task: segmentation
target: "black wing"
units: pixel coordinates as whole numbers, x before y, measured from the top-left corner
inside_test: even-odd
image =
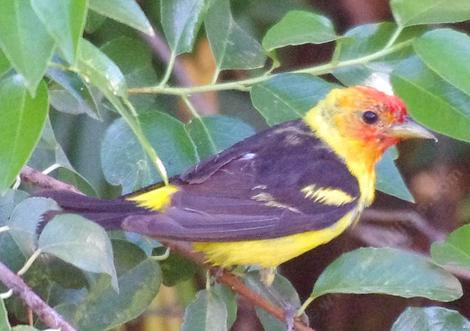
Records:
[[[171,205],[164,212],[151,215],[128,216],[122,225],[128,230],[159,237],[194,241],[232,241],[274,238],[311,230],[319,230],[332,225],[347,213],[357,207],[359,192],[357,180],[349,171],[343,161],[336,156],[329,147],[319,140],[300,119],[282,124],[242,141],[223,152],[197,165],[188,172],[173,180],[173,183],[180,187],[180,191],[173,195]],[[309,197],[301,190],[310,185],[320,188],[329,188],[340,190],[354,199],[345,203],[336,205],[323,203]]]

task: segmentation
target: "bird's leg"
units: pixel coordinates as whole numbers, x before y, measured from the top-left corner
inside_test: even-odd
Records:
[[[260,270],[260,279],[266,291],[269,295],[271,300],[282,308],[284,312],[285,321],[287,325],[287,331],[292,331],[294,324],[294,320],[296,316],[297,308],[283,298],[272,286],[274,282],[276,274],[276,268],[275,267],[271,268],[265,268]]]

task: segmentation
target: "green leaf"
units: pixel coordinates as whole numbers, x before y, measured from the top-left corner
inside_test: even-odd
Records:
[[[238,308],[237,303],[237,298],[234,291],[230,288],[224,285],[220,284],[215,284],[211,290],[221,299],[222,299],[225,304],[227,311],[227,330],[230,330],[234,323],[237,317],[237,312]]]
[[[397,28],[395,24],[387,22],[382,23],[366,24],[355,27],[345,33],[344,38],[338,40],[338,45],[335,50],[334,58],[341,62],[359,58],[378,52],[384,48]],[[371,61],[365,61],[360,64],[337,69],[332,74],[345,85],[353,86],[351,85],[365,84],[371,75],[380,73],[388,75],[399,62],[412,54],[412,47],[410,46],[386,56],[379,60]],[[421,28],[412,28],[402,32],[397,42],[404,41],[414,37],[421,32]]]
[[[10,71],[11,65],[4,53],[0,50],[0,77],[4,75],[9,69]]]
[[[457,311],[441,307],[427,307],[423,308],[417,307],[408,307],[398,318],[394,323],[390,331],[455,331],[470,330],[470,322]]]
[[[10,228],[9,234],[10,234],[22,252],[24,256],[29,256],[32,252],[36,250],[37,242],[37,232],[39,225],[42,221],[42,215],[46,212],[52,210],[60,210],[60,208],[54,200],[45,198],[33,197],[34,198],[29,198],[22,201],[14,208],[7,223]]]
[[[119,284],[119,293],[116,292],[108,277],[99,277],[96,283],[91,287],[87,296],[79,305],[75,306],[67,312],[66,317],[74,323],[79,331],[109,330],[121,325],[141,315],[147,308],[155,297],[160,287],[161,275],[158,263],[146,257],[144,253],[136,246],[127,242],[119,241],[119,243],[113,242],[113,246],[115,250],[115,260],[116,268],[119,272],[118,280]]]
[[[449,29],[438,29],[426,33],[415,41],[413,46],[417,54],[428,67],[452,85],[463,91],[470,96],[470,81],[468,78],[470,74],[470,65],[468,61],[470,54],[470,37],[466,34]]]
[[[466,94],[455,88],[426,67],[418,58],[412,58],[404,62],[392,73],[392,84],[396,93],[404,100],[407,105],[408,110],[412,118],[418,122],[438,132],[460,140],[470,141],[470,132],[468,128],[470,125],[470,97]]]
[[[84,28],[86,19],[88,0],[32,0],[31,4],[35,12],[60,49],[66,61],[73,65],[77,59],[78,47]]]
[[[5,306],[4,302],[1,298],[0,300],[0,330],[7,331],[11,331],[11,329],[8,318],[8,313]]]
[[[197,265],[193,262],[182,256],[176,253],[171,253],[169,257],[164,260],[160,261],[160,265],[162,273],[162,281],[165,286],[173,286],[181,282],[189,279],[193,277],[197,270]],[[159,247],[155,249],[155,254],[160,255],[164,253],[168,249],[165,247]]]
[[[431,255],[434,261],[442,265],[451,264],[470,269],[470,225],[468,224],[459,228],[451,233],[446,240],[433,243],[431,247]]]
[[[18,190],[8,189],[0,198],[0,226],[4,226],[9,218],[15,206],[28,197],[28,195],[26,192]]]
[[[42,252],[53,255],[83,270],[96,273],[105,273],[111,276],[113,289],[118,290],[117,276],[113,261],[113,255],[111,243],[104,229],[95,223],[84,218],[78,215],[68,214],[64,214],[55,217],[47,223],[38,240],[38,247]]]
[[[71,114],[79,114],[84,113],[95,119],[99,119],[100,117],[98,104],[101,102],[100,97],[96,91],[93,93],[89,85],[84,83],[76,73],[50,68],[47,72],[47,76],[58,84],[51,84],[49,87],[49,91],[50,103],[56,110]]]
[[[395,164],[394,159],[390,151],[387,151],[382,157],[376,166],[377,175],[376,188],[381,191],[385,193],[396,197],[409,202],[414,202],[414,199],[412,195],[409,191],[396,165]]]
[[[207,16],[204,22],[211,49],[216,60],[217,70],[232,69],[251,69],[263,66],[266,58],[260,44],[237,24],[234,19],[231,12],[229,0],[218,0],[213,2],[208,11]]]
[[[81,41],[79,59],[77,66],[78,71],[85,81],[87,83],[91,83],[97,87],[102,93],[123,97],[127,97],[127,88],[124,76],[116,64],[97,48],[92,44],[83,38]]]
[[[298,45],[310,43],[315,44],[320,44],[332,41],[338,39],[332,22],[326,17],[311,12],[296,10],[288,12],[280,21],[269,29],[263,39],[262,44],[267,51],[271,51],[274,49],[290,45]]]
[[[273,125],[290,120],[303,117],[303,115],[325,97],[326,95],[335,85],[313,76],[305,74],[280,74],[275,76],[269,80],[255,85],[251,89],[250,94],[253,104],[265,119],[269,125]]]
[[[458,280],[451,274],[433,263],[427,258],[417,254],[392,248],[360,248],[339,257],[324,270],[315,283],[311,297],[316,298],[328,293],[344,293],[365,294],[370,293],[394,295],[407,298],[416,297],[421,297],[444,302],[456,300],[462,296],[462,289]]]
[[[117,64],[124,75],[128,87],[144,86],[155,85],[157,81],[157,76],[152,63],[152,53],[148,46],[142,41],[138,39],[123,36],[114,39],[103,45],[101,49],[105,54]],[[155,95],[131,95],[130,100],[136,109],[145,109],[155,104]]]
[[[0,46],[6,56],[16,71],[24,77],[24,83],[27,87],[31,95],[35,94],[38,85],[46,71],[47,66],[52,55],[54,47],[54,41],[49,35],[44,26],[34,12],[31,6],[30,0],[4,0],[0,12]]]
[[[18,325],[20,326],[16,326],[11,329],[13,331],[41,331],[31,326],[25,325]]]
[[[89,8],[94,11],[104,16],[115,20],[147,34],[150,35],[154,35],[154,31],[149,21],[135,0],[89,0]]]
[[[216,116],[205,117],[200,120],[193,119],[190,123],[186,124],[188,132],[196,147],[200,160],[205,159],[214,153],[219,152],[248,137],[255,134],[255,130],[244,122],[238,119],[225,116],[218,115]]]
[[[227,309],[223,300],[217,296],[215,292],[210,289],[208,290],[203,290],[199,291],[194,301],[186,308],[181,329],[181,331],[227,331]]]
[[[398,0],[391,0],[390,4],[394,18],[399,25],[404,27],[421,24],[453,23],[458,22],[465,21],[470,19],[470,3],[466,0],[420,0],[416,1]]]
[[[132,132],[123,119],[117,119],[108,129],[105,135],[101,149],[102,168],[107,181],[115,185],[121,185],[124,193],[132,192],[136,189],[159,181],[160,177],[146,155]],[[197,158],[195,148],[185,128],[183,123],[161,112],[151,111],[138,116],[144,132],[152,145],[158,152],[167,169],[170,176],[178,174],[196,162]]]
[[[32,98],[24,87],[22,78],[18,75],[13,75],[0,80],[0,113],[2,117],[0,124],[0,165],[0,193],[10,186],[25,163],[26,163],[39,139],[46,120],[46,116],[48,111],[48,98],[46,85],[43,82],[39,87],[36,97]]]
[[[161,23],[167,40],[173,53],[177,55],[184,53],[191,52],[192,49],[205,12],[205,0],[173,0],[171,1],[161,1]]]

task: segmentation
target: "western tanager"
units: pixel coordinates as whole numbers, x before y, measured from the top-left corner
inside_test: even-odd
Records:
[[[193,249],[204,253],[208,261],[217,266],[257,265],[263,268],[272,268],[336,237],[357,220],[364,209],[373,202],[375,187],[375,165],[387,148],[406,138],[433,138],[432,134],[409,119],[404,103],[397,97],[388,95],[369,87],[358,86],[333,90],[301,119],[277,125],[244,140],[198,164],[182,175],[171,178],[169,185],[156,184],[115,200],[103,200],[60,191],[49,191],[42,194],[56,200],[65,212],[77,213],[110,229],[119,228],[157,238],[191,241]]]

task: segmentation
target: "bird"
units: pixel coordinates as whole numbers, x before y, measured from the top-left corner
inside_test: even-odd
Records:
[[[60,213],[76,213],[109,229],[120,229],[145,235],[158,239],[190,241],[193,250],[202,253],[209,264],[219,267],[248,266],[254,265],[269,271],[283,263],[332,240],[358,221],[361,214],[374,200],[376,176],[375,165],[387,149],[405,139],[414,138],[436,139],[432,133],[412,120],[403,101],[399,97],[365,86],[353,86],[333,89],[301,118],[285,122],[258,133],[197,164],[182,174],[170,178],[168,184],[158,183],[112,200],[101,199],[64,191],[44,191],[41,195],[56,200],[62,210],[50,212],[49,219]]]

